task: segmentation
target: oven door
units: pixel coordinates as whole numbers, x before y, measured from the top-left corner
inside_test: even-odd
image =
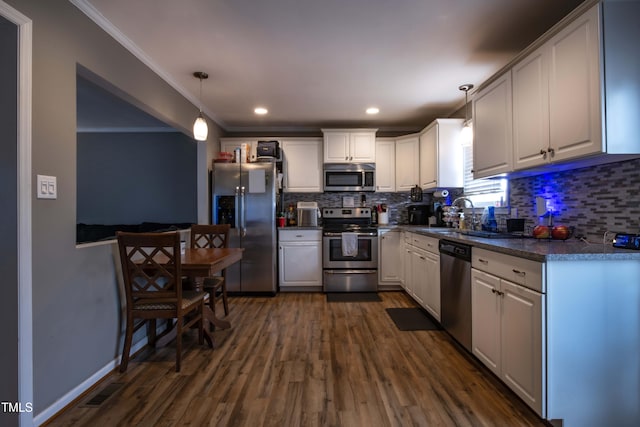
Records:
[[[342,250],[342,240],[341,233],[325,232],[323,235],[323,269],[378,269],[378,240],[377,233],[366,233],[358,234],[358,250],[356,256],[344,256]]]

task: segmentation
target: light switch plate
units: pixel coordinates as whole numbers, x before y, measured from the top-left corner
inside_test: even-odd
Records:
[[[37,199],[57,199],[57,178],[54,176],[37,175]]]

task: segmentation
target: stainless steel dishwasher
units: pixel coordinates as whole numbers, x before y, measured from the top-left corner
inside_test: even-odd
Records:
[[[471,352],[472,330],[471,293],[471,246],[446,240],[440,240],[439,245],[440,256],[441,300],[441,324],[445,330],[451,334],[461,345]]]

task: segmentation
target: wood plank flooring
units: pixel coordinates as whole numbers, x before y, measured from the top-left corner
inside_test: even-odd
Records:
[[[463,354],[445,331],[398,331],[384,309],[388,307],[412,307],[416,304],[403,292],[381,292],[382,301],[358,303],[326,302],[326,295],[318,293],[281,293],[274,297],[234,297],[230,299],[230,330],[214,332],[218,346],[215,350],[198,346],[196,334],[186,336],[182,372],[174,372],[175,347],[144,350],[131,361],[127,373],[121,374],[115,372],[85,398],[53,419],[48,426],[409,426],[546,426],[544,422],[468,354]],[[123,384],[98,407],[87,406],[86,401],[112,383]]]

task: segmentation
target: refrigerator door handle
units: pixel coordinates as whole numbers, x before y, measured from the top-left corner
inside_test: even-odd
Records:
[[[241,190],[241,198],[240,196],[241,202],[241,237],[245,237],[247,233],[246,224],[246,213],[245,192],[245,188],[246,187],[242,186],[240,192]]]
[[[241,221],[240,214],[241,210],[240,201],[240,187],[236,186],[235,191],[235,227],[238,233],[239,238],[241,235]]]

